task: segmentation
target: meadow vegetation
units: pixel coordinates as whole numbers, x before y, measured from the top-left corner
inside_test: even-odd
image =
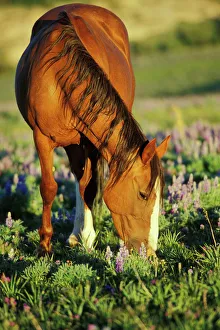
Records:
[[[73,250],[64,243],[72,229],[75,211],[74,206],[75,191],[73,177],[70,173],[66,157],[61,149],[57,149],[54,161],[55,170],[54,174],[58,185],[58,193],[53,206],[53,214],[52,218],[54,229],[52,256],[38,259],[36,252],[39,241],[37,229],[40,223],[42,203],[39,192],[40,166],[29,135],[17,138],[13,132],[14,124],[12,118],[3,117],[12,133],[8,136],[1,133],[0,170],[0,303],[0,328],[5,329],[123,329],[219,329],[220,265],[220,251],[218,242],[220,237],[220,187],[218,178],[220,166],[219,144],[220,126],[207,124],[199,122],[187,128],[180,123],[179,128],[171,129],[172,141],[169,151],[163,161],[166,175],[166,188],[163,207],[160,216],[160,232],[158,258],[147,260],[144,245],[140,250],[129,253],[117,237],[109,212],[106,208],[96,213],[96,224],[97,236],[94,250],[88,250],[81,244]],[[158,143],[164,136],[164,132],[155,132]],[[23,125],[16,119],[16,125]]]

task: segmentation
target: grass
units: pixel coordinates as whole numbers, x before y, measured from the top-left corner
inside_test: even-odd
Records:
[[[218,329],[220,325],[219,321],[220,287],[220,252],[219,245],[214,246],[213,235],[217,243],[220,237],[220,211],[219,207],[220,185],[215,178],[218,173],[220,159],[214,146],[210,152],[210,146],[219,133],[219,125],[214,131],[212,125],[203,125],[199,123],[189,127],[182,127],[182,138],[173,129],[171,146],[164,160],[166,179],[166,188],[163,211],[160,217],[160,233],[158,255],[157,259],[146,259],[143,249],[140,255],[134,251],[124,258],[122,269],[117,266],[118,253],[125,255],[125,248],[120,244],[109,213],[105,208],[97,215],[96,228],[98,232],[95,249],[89,252],[82,244],[72,250],[65,245],[65,241],[72,229],[74,198],[74,181],[69,175],[65,158],[59,148],[55,156],[55,174],[58,185],[58,192],[53,207],[53,223],[54,231],[52,256],[38,259],[35,252],[39,243],[37,229],[40,223],[42,203],[39,191],[39,163],[33,149],[33,143],[27,140],[22,143],[10,136],[1,135],[0,164],[0,287],[0,328],[4,330],[13,329],[84,329],[89,330],[148,329],[152,330],[173,329]],[[4,123],[12,131],[15,123],[11,116],[4,118]],[[107,245],[114,255],[107,257],[106,253]],[[178,145],[186,145],[182,152],[176,149]],[[159,131],[157,139],[163,139],[163,134]],[[207,146],[207,136],[210,141]],[[173,177],[175,173],[177,180]]]
[[[186,49],[179,52],[171,52],[147,55],[133,60],[137,87],[136,96],[139,97],[172,96],[176,95],[199,94],[211,92],[216,92],[220,90],[220,82],[218,74],[220,67],[219,61],[220,49],[219,47],[210,47],[212,48],[192,49]]]

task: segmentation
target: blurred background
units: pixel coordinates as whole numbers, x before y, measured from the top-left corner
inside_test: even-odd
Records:
[[[132,57],[136,80],[136,94],[134,106],[134,115],[146,133],[158,130],[169,129],[181,122],[187,125],[200,119],[211,123],[215,123],[220,121],[220,7],[220,0],[110,0],[96,1],[85,0],[80,2],[100,5],[113,11],[123,20],[127,28],[130,38]],[[16,107],[14,95],[14,77],[16,65],[29,40],[32,27],[35,21],[44,13],[51,8],[71,1],[39,0],[0,0],[0,129],[6,134],[14,134],[19,127],[19,132],[23,129],[28,129],[22,121]]]

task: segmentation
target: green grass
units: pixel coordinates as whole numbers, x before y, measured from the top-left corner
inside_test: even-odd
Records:
[[[11,71],[1,72],[0,73],[0,102],[2,102],[14,100],[15,96],[14,89],[14,85],[15,73],[12,69]]]
[[[176,126],[181,130],[183,125],[189,125],[194,122],[199,120],[210,123],[215,124],[220,122],[220,118],[219,103],[214,96],[208,96],[204,98],[202,104],[193,105],[193,99],[191,105],[183,106],[177,106],[174,98],[173,105],[167,106],[162,106],[158,107],[152,106],[152,108],[145,108],[144,103],[138,104],[138,102],[135,103],[133,109],[134,116],[141,126],[144,131],[148,133],[152,133],[158,130],[165,131],[163,130],[169,129],[169,130]],[[187,99],[187,95],[185,98]]]
[[[148,56],[147,55],[133,61],[136,80],[136,97],[144,97],[169,96],[193,94],[199,94],[211,92],[218,92],[220,89],[220,81],[219,76],[220,64],[219,60],[220,52],[220,47],[210,47],[212,48],[190,49],[186,49],[179,52],[167,52],[159,54],[155,53]]]

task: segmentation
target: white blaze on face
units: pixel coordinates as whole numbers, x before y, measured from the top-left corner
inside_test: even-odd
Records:
[[[150,224],[150,229],[148,243],[149,247],[150,247],[155,251],[157,250],[157,246],[159,231],[159,217],[160,199],[160,187],[159,180],[158,177],[155,184],[156,194],[156,198],[155,203],[151,217]]]

